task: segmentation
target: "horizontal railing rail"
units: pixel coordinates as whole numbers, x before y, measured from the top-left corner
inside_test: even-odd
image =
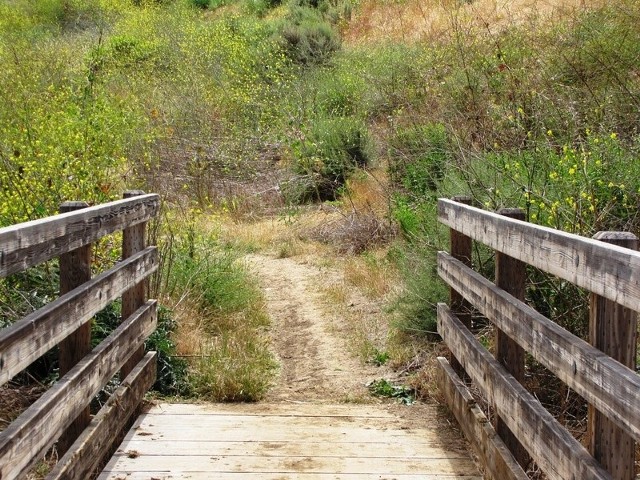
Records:
[[[496,412],[498,432],[516,460],[525,465],[529,455],[550,478],[561,479],[581,478],[626,480],[634,479],[634,440],[640,441],[640,378],[635,370],[637,312],[640,308],[640,252],[623,246],[637,247],[637,239],[629,234],[600,234],[591,239],[534,225],[504,215],[514,216],[514,211],[496,213],[484,211],[457,201],[440,199],[438,203],[439,220],[452,229],[452,253],[438,253],[438,273],[451,288],[455,305],[438,304],[438,330],[452,353],[460,376],[469,376]],[[590,314],[591,344],[572,334],[525,303],[524,294],[524,264],[528,264],[592,292]],[[589,402],[588,449],[575,439],[523,386],[525,351]],[[461,235],[496,250],[496,284],[473,270],[456,249],[458,244],[466,245],[464,253],[469,256],[469,243],[460,240]],[[495,357],[473,335],[466,321],[471,307],[496,325]],[[464,408],[454,402],[456,397],[464,398],[464,393],[452,393],[452,385],[459,389],[461,385],[441,358],[442,372],[440,380],[447,383],[445,390],[459,421],[469,421]],[[522,478],[523,471],[514,469],[506,476],[487,465],[492,478]],[[480,457],[491,465],[500,445],[489,454],[481,452]],[[621,244],[604,243],[600,238]]]
[[[486,211],[447,199],[439,199],[438,204],[438,215],[440,222],[461,233],[496,250],[604,297],[635,311],[640,311],[640,252],[595,240],[514,219],[495,213]]]
[[[0,229],[0,277],[5,277],[59,257],[61,293],[58,298],[0,331],[0,385],[5,384],[57,345],[59,350],[60,378],[0,434],[0,479],[23,478],[56,442],[61,458],[49,474],[48,479],[89,479],[110,448],[111,444],[140,404],[145,393],[155,381],[156,371],[155,352],[143,353],[144,342],[155,329],[157,322],[157,301],[145,299],[145,280],[158,269],[157,248],[145,244],[145,224],[159,213],[160,196],[135,191],[125,193],[125,199],[92,207],[75,201],[64,204],[59,215]],[[91,245],[103,237],[119,231],[123,232],[123,259],[111,268],[91,278]],[[122,323],[105,339],[91,350],[90,321],[97,313],[122,297]],[[92,400],[120,371],[120,385],[92,420],[88,409]]]

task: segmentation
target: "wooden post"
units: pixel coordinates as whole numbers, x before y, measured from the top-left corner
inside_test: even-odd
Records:
[[[87,245],[59,256],[60,280],[60,296],[83,284],[91,279],[91,245]],[[61,377],[65,374],[91,351],[91,322],[87,321],[59,344],[59,376]],[[63,454],[72,444],[89,423],[91,419],[89,406],[87,406],[62,435],[58,441],[57,448],[59,454]],[[65,202],[58,207],[61,214],[89,207],[86,202]]]
[[[635,370],[636,362],[638,313],[621,306],[612,301],[592,293],[590,297],[590,341],[592,345],[626,366]],[[635,480],[634,468],[635,446],[633,438],[592,406],[588,405],[588,447],[591,454],[611,473],[614,480]],[[605,242],[638,251],[638,238],[631,233],[619,232],[599,232],[592,238]]]
[[[495,284],[520,301],[525,299],[526,279],[526,264],[512,257],[496,251],[495,264]],[[509,371],[520,384],[524,382],[525,353],[523,348],[501,330],[496,327],[495,358]],[[499,416],[496,416],[496,428],[497,432],[522,467],[526,468],[530,460],[528,453]],[[519,220],[525,220],[525,212],[518,208],[504,208],[497,211],[500,215]]]
[[[122,258],[125,259],[144,249],[146,245],[146,221],[123,230]],[[123,294],[122,301],[122,320],[126,319],[140,307],[145,303],[145,292],[146,282],[142,281]],[[144,356],[144,349],[142,346],[138,351],[134,352],[122,368],[120,375],[121,379],[126,378]],[[123,198],[131,198],[137,196],[144,195],[145,192],[138,190],[124,192]]]
[[[452,256],[466,265],[471,267],[472,249],[472,238],[450,228],[450,251]],[[471,329],[471,315],[472,307],[463,297],[463,296],[451,287],[450,292],[450,309],[460,320],[467,328]],[[464,370],[456,358],[452,354],[450,360],[450,364],[454,370],[462,378],[464,378]],[[451,200],[467,205],[471,204],[472,198],[465,196],[456,196]]]

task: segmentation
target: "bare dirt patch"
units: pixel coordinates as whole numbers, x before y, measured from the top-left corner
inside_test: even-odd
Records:
[[[300,257],[290,258],[275,258],[259,255],[251,255],[246,258],[249,266],[260,278],[266,297],[268,312],[272,321],[272,346],[281,366],[275,385],[267,395],[266,401],[319,402],[372,402],[376,400],[368,394],[367,383],[388,373],[387,369],[365,364],[351,351],[348,339],[350,330],[344,319],[330,313],[326,306],[327,300],[323,294],[323,287],[340,281],[341,273],[331,268],[317,266]],[[368,311],[374,315],[377,307],[373,304]],[[357,303],[346,297],[347,302],[355,308]]]

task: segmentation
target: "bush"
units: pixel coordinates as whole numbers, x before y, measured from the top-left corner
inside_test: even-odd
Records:
[[[352,65],[345,65],[341,62],[337,65],[332,63],[331,68],[323,69],[317,76],[312,79],[313,92],[308,93],[315,97],[315,104],[317,112],[330,117],[342,117],[357,116],[364,112],[363,100],[368,88],[366,81]]]
[[[194,6],[202,9],[206,9],[209,8],[211,0],[191,0],[191,2]]]
[[[389,140],[389,147],[390,169],[392,180],[403,187],[412,195],[419,198],[433,196],[437,188],[439,181],[443,178],[446,164],[452,160],[446,131],[443,124],[428,124],[426,125],[414,125],[397,129],[394,136]]]
[[[326,63],[341,46],[341,42],[338,35],[333,28],[331,24],[324,20],[321,13],[308,7],[293,7],[280,32],[281,42],[286,53],[296,63],[305,66],[312,66]]]
[[[437,302],[447,302],[448,296],[448,289],[445,283],[437,277],[437,264],[435,250],[425,245],[414,245],[409,249],[402,251],[396,251],[395,260],[400,269],[404,282],[404,290],[397,298],[392,309],[397,315],[396,327],[400,330],[411,335],[425,335],[431,337],[437,336]]]
[[[156,329],[147,340],[145,344],[145,351],[157,351],[157,373],[156,380],[152,388],[157,392],[163,395],[183,395],[189,393],[187,362],[183,359],[176,356],[176,345],[173,339],[173,335],[177,327],[177,324],[172,311],[162,306],[159,306],[158,313],[158,324]]]
[[[311,182],[308,189],[302,192],[299,200],[334,200],[350,174],[357,168],[363,168],[370,163],[372,154],[369,134],[364,122],[353,117],[339,118],[318,118],[311,128],[306,138],[294,145],[298,173],[305,175]]]

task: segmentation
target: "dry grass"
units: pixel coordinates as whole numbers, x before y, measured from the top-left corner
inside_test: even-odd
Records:
[[[364,362],[372,361],[377,354],[387,351],[388,347],[387,343],[389,332],[389,320],[383,310],[383,303],[364,298],[358,290],[342,281],[328,285],[320,286],[320,291],[323,296],[325,312],[339,319],[340,326],[344,329],[341,334],[345,335],[347,344],[350,351]]]
[[[390,342],[392,331],[390,327],[392,318],[385,308],[389,300],[395,291],[397,275],[393,268],[384,258],[386,252],[382,250],[369,252],[366,256],[347,256],[333,257],[329,267],[335,270],[334,281],[317,286],[323,297],[324,309],[331,315],[340,319],[340,325],[346,328],[346,339],[350,350],[363,361],[372,361],[376,355],[381,354],[395,348]],[[401,353],[394,350],[394,356]]]
[[[396,237],[397,231],[395,224],[388,220],[388,214],[390,209],[388,179],[386,173],[382,170],[363,171],[359,172],[347,181],[341,204],[334,206],[324,206],[320,209],[325,215],[317,221],[306,221],[307,227],[302,230],[302,237],[329,245],[342,254],[359,254],[386,244]]]
[[[188,360],[191,385],[198,397],[216,401],[243,401],[259,399],[265,392],[270,382],[268,373],[276,367],[267,347],[266,327],[268,323],[264,301],[255,302],[251,308],[233,315],[220,318],[207,317],[188,299],[173,307],[178,326],[172,337],[177,344],[176,355]]]
[[[381,219],[371,211],[365,212],[355,210],[345,214],[341,213],[339,217],[315,226],[309,229],[307,235],[309,239],[331,245],[340,253],[351,254],[359,254],[374,247],[386,244],[396,237],[397,231],[394,224],[385,219]]]
[[[383,249],[372,252],[366,256],[356,256],[347,258],[343,264],[343,271],[346,282],[358,288],[368,297],[372,299],[378,299],[386,297],[390,294],[397,293],[401,280],[400,275],[395,266],[385,259],[386,253],[386,249]]]
[[[177,325],[177,327],[173,334],[173,339],[176,343],[176,355],[188,358],[202,354],[202,346],[203,340],[206,336],[203,318],[196,305],[193,305],[193,300],[186,299],[181,302],[172,308]],[[171,299],[165,299],[164,303],[171,306]]]
[[[322,255],[327,249],[322,247],[319,243],[315,243],[306,238],[302,232],[314,225],[323,222],[327,215],[320,209],[305,209],[288,217],[274,217],[253,221],[236,221],[229,218],[223,219],[220,233],[222,241],[237,250],[254,253],[258,252],[271,254],[281,258],[303,255]]]
[[[358,16],[352,21],[344,32],[344,38],[347,44],[373,43],[384,41],[397,41],[407,43],[426,41],[435,41],[449,36],[455,25],[464,25],[466,29],[482,29],[493,33],[511,25],[532,22],[551,22],[563,17],[574,16],[577,11],[596,8],[604,4],[602,0],[587,3],[583,0],[477,0],[469,3],[452,0],[406,0],[402,1],[380,0],[366,0],[362,3]]]
[[[42,395],[46,389],[42,384],[35,384],[24,386],[13,386],[9,384],[0,387],[0,431],[4,430],[12,422],[26,409]]]
[[[360,211],[369,211],[382,218],[389,213],[390,207],[390,200],[389,193],[391,189],[386,167],[376,169],[359,171],[356,175],[347,180],[346,184],[344,200],[345,204],[353,210]]]
[[[11,384],[0,386],[0,431],[5,429],[46,391],[46,387],[38,383],[27,385],[15,385]],[[37,463],[25,476],[25,480],[39,480],[44,479],[53,466],[58,460],[58,454],[55,447],[47,452],[44,459]]]

